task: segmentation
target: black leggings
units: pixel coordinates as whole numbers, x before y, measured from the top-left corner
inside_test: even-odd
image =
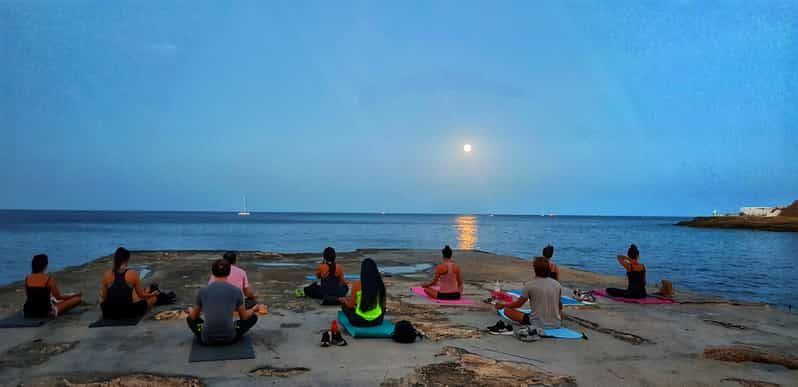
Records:
[[[437,297],[438,300],[458,300],[461,298],[461,294],[459,292],[449,293],[444,293],[438,292]]]
[[[378,326],[382,324],[384,317],[384,313],[377,318],[371,321],[366,320],[361,317],[355,313],[354,309],[342,305],[342,310],[351,324],[354,326],[365,327]]]
[[[236,332],[236,336],[231,342],[231,343],[238,340],[249,330],[256,324],[258,319],[257,315],[252,314],[250,318],[245,320],[238,320],[234,323]],[[190,329],[200,341],[204,343],[202,336],[202,331],[204,324],[204,320],[201,318],[194,320],[189,317],[186,320]]]
[[[105,302],[100,305],[104,319],[111,320],[127,319],[143,315],[148,311],[148,303],[144,300],[139,301],[128,305],[116,305]]]
[[[306,297],[317,299],[323,299],[326,297],[345,297],[349,290],[347,285],[333,286],[324,286],[317,284],[315,282],[304,288],[304,293]]]
[[[632,292],[626,289],[612,288],[606,288],[606,292],[609,296],[616,297],[635,299],[639,299],[646,298],[646,294],[638,292]]]

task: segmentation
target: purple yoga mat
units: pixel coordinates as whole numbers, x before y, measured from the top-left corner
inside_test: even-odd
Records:
[[[631,303],[647,305],[664,304],[672,304],[676,302],[670,299],[650,296],[646,298],[641,299],[637,299],[618,297],[612,297],[608,295],[604,289],[595,289],[597,290],[592,290],[592,294],[603,297],[608,298],[615,301],[627,303]]]
[[[474,301],[466,297],[462,297],[458,300],[440,300],[431,298],[425,293],[423,288],[419,287],[414,287],[410,289],[413,293],[426,299],[431,302],[433,302],[442,305],[451,305],[455,306],[468,305],[474,305]]]

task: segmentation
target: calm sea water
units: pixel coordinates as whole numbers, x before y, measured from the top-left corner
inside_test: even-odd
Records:
[[[119,245],[134,249],[213,249],[260,250],[286,252],[314,252],[330,245],[341,251],[363,248],[421,248],[440,249],[444,243],[464,249],[476,249],[528,258],[538,255],[544,245],[551,242],[556,248],[555,261],[560,264],[602,273],[622,275],[623,271],[616,262],[616,255],[625,252],[630,243],[636,243],[641,251],[641,261],[647,265],[650,281],[672,279],[677,287],[741,300],[762,301],[784,306],[797,304],[793,296],[798,292],[798,233],[781,233],[734,230],[695,229],[672,226],[680,218],[640,217],[566,217],[459,215],[258,213],[243,218],[231,213],[171,212],[0,211],[0,285],[22,279],[29,271],[30,256],[46,252],[50,257],[50,270],[83,263],[110,253]]]

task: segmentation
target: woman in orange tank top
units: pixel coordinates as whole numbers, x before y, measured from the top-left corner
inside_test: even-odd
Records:
[[[444,300],[459,300],[463,291],[463,283],[459,266],[452,261],[452,249],[447,244],[442,250],[443,262],[436,267],[433,279],[428,283],[421,284],[425,292],[430,298]],[[441,284],[439,289],[433,288],[437,284]]]

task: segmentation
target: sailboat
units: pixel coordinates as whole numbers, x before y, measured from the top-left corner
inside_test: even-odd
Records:
[[[243,198],[244,203],[243,210],[239,212],[238,213],[239,216],[249,216],[250,214],[250,213],[247,209],[246,195]]]

